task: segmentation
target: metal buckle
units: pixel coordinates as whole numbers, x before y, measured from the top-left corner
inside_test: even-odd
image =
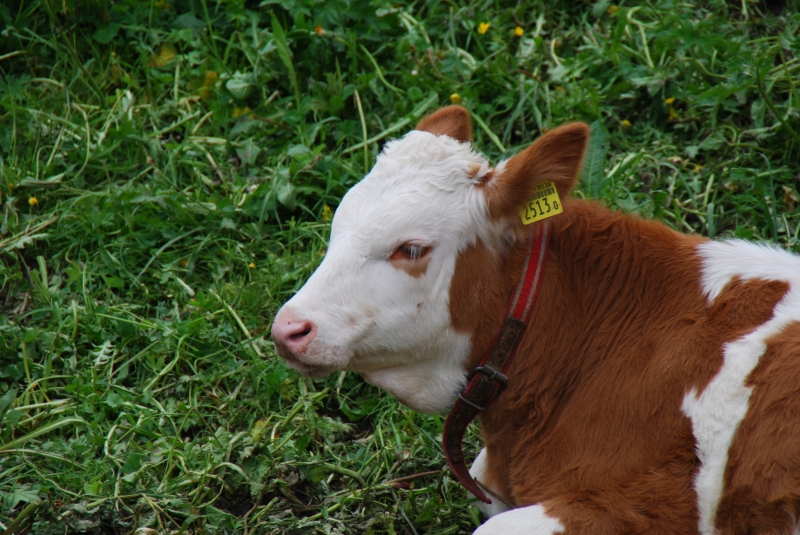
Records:
[[[477,373],[484,373],[489,381],[495,381],[499,382],[499,389],[492,399],[502,393],[508,385],[508,377],[488,364],[486,365],[477,367],[471,371],[467,377],[469,383]],[[459,399],[465,403],[480,411],[485,411],[489,406],[482,406],[464,397],[462,389],[462,392],[458,394]]]
[[[500,389],[498,394],[506,388],[508,384],[508,377],[488,364],[486,365],[477,367],[470,372],[467,378],[468,382],[478,373],[483,373],[487,375],[488,380],[493,381],[500,381]]]

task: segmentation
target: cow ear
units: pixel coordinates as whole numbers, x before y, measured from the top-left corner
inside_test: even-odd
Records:
[[[461,142],[472,142],[472,134],[470,114],[466,109],[460,106],[448,106],[438,110],[422,119],[418,124],[416,128],[417,130],[430,132],[437,136],[444,135],[451,137]]]
[[[485,183],[485,191],[489,213],[493,219],[516,217],[522,206],[530,200],[536,185],[543,181],[549,181],[554,183],[561,198],[566,197],[572,190],[578,178],[589,135],[589,127],[583,123],[571,123],[555,128],[537,139],[532,145],[503,164],[499,165]]]

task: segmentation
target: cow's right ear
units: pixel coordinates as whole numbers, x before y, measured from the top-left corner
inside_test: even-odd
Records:
[[[452,105],[442,108],[422,119],[418,124],[416,130],[431,132],[435,135],[445,135],[453,138],[461,142],[472,142],[472,137],[471,120],[469,112],[464,107]]]
[[[509,217],[517,217],[521,208],[531,199],[535,186],[543,181],[549,181],[554,183],[561,198],[566,197],[573,189],[577,181],[589,136],[589,127],[583,123],[571,123],[555,128],[537,139],[532,145],[503,164],[498,166],[485,182],[485,193],[490,217],[497,219]]]

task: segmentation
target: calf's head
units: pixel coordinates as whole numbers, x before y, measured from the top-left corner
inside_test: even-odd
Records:
[[[371,172],[345,195],[334,216],[329,247],[322,263],[300,291],[280,309],[271,328],[276,349],[289,366],[311,376],[321,376],[337,370],[357,371],[368,381],[388,391],[406,405],[423,412],[439,412],[448,408],[465,381],[466,363],[474,333],[459,331],[453,325],[450,310],[450,289],[459,255],[479,241],[494,255],[503,255],[521,232],[520,208],[528,201],[535,185],[545,179],[555,183],[563,199],[574,186],[589,132],[584,123],[569,124],[548,132],[523,152],[492,169],[486,159],[472,148],[469,112],[451,105],[423,119],[414,131],[386,145]]]

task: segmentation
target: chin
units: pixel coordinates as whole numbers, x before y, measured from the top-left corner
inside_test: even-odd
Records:
[[[322,378],[337,370],[324,367],[307,364],[293,358],[288,358],[284,356],[283,359],[285,363],[288,367],[301,373],[305,376],[313,378]]]
[[[394,367],[380,370],[373,370],[369,372],[360,372],[367,382],[384,390],[402,404],[418,412],[426,414],[439,414],[448,410],[452,402],[452,396],[449,391],[440,389],[436,390],[428,389],[426,384],[397,372]]]

